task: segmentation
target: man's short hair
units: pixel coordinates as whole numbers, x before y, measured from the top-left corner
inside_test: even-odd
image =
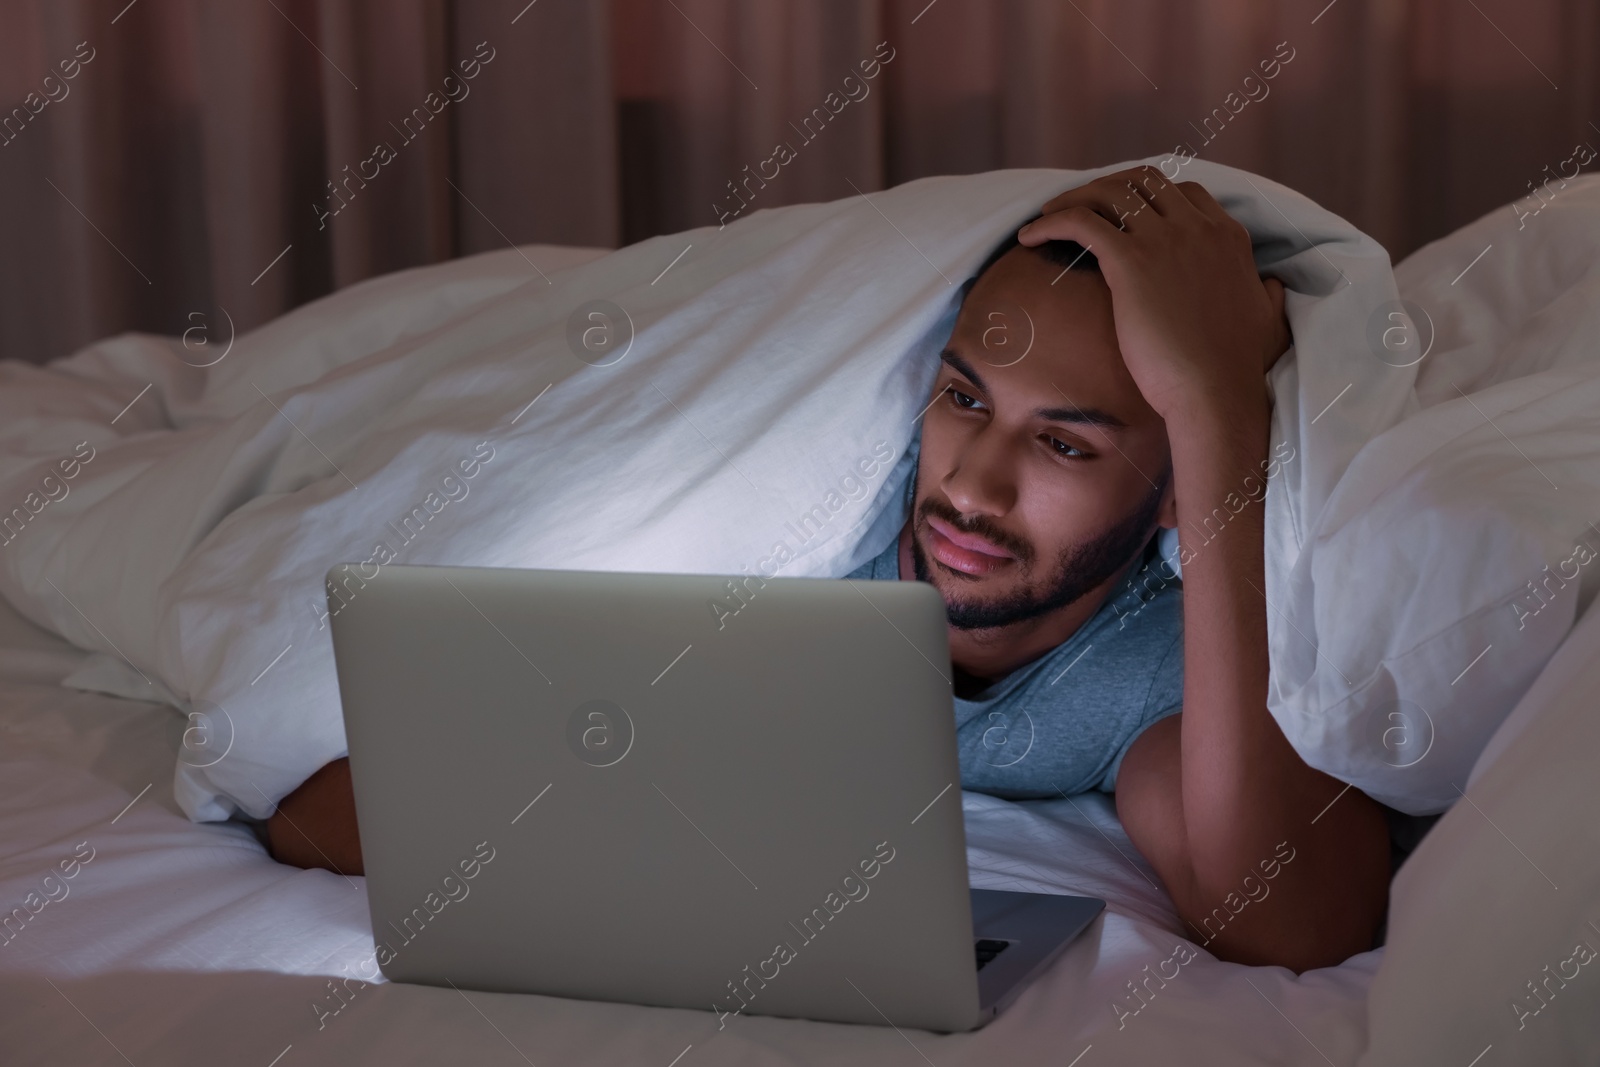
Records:
[[[1066,240],[1051,240],[1030,249],[1050,262],[1066,270],[1100,273],[1098,261],[1094,254],[1076,241]],[[981,276],[989,270],[1000,258],[1013,249],[1021,246],[1014,228],[1003,241],[993,249],[977,270],[963,285],[962,296],[963,301]]]

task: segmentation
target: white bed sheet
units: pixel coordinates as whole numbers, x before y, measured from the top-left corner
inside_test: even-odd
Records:
[[[973,1035],[954,1035],[754,1017],[731,1018],[721,1030],[713,1013],[358,981],[371,970],[372,944],[363,880],[275,864],[242,823],[190,823],[173,798],[171,768],[185,721],[169,708],[64,688],[58,683],[88,655],[29,624],[0,601],[0,909],[24,908],[0,949],[0,1061],[9,1064],[248,1064],[279,1067],[357,1062],[707,1065],[716,1064],[1099,1064],[1149,1063],[1178,1052],[1188,1064],[1353,1063],[1365,1043],[1365,996],[1382,950],[1298,978],[1283,968],[1250,968],[1218,962],[1201,950],[1134,1015],[1130,984],[1173,955],[1177,918],[1101,796],[1018,804],[970,793],[964,797],[973,883],[980,887],[1087,893],[1108,898],[1108,912],[1000,1019]],[[30,914],[24,903],[74,851],[93,857],[49,890],[57,898]]]

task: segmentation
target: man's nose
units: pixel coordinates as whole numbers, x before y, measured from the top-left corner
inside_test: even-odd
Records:
[[[958,453],[953,467],[942,480],[941,488],[952,506],[965,515],[979,514],[994,517],[1005,515],[1014,507],[1017,497],[1015,473],[1016,456],[1004,435],[986,427],[969,439]]]

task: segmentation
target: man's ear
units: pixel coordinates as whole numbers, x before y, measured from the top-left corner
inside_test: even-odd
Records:
[[[1169,468],[1168,476],[1163,487],[1162,494],[1157,513],[1157,525],[1162,528],[1175,529],[1178,525],[1176,510],[1175,483]]]
[[[1273,337],[1268,346],[1268,350],[1263,355],[1263,374],[1269,372],[1278,360],[1293,343],[1293,336],[1285,312],[1285,289],[1283,283],[1275,277],[1265,276],[1262,280],[1271,310],[1271,321],[1273,325]]]

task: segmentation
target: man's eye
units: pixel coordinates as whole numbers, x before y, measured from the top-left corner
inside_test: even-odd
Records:
[[[965,409],[969,409],[977,405],[976,399],[951,387],[950,391],[953,401],[957,406]]]
[[[1067,458],[1080,458],[1086,456],[1081,450],[1051,436],[1048,440],[1052,448],[1057,454]]]

